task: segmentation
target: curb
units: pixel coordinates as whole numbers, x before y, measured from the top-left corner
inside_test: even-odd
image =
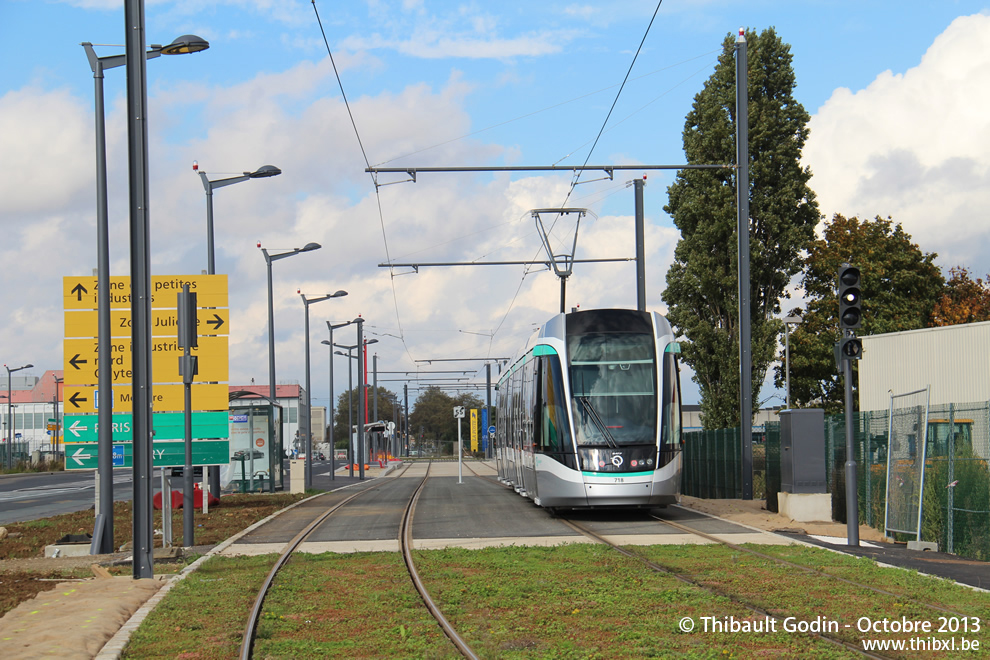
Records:
[[[171,577],[161,589],[147,601],[125,622],[114,636],[110,638],[99,652],[94,656],[95,660],[119,660],[131,636],[146,618],[173,587],[197,569],[206,561],[227,548],[245,535],[289,510],[324,494],[320,493],[290,505],[255,523],[217,545],[195,561],[187,566],[178,574]]]

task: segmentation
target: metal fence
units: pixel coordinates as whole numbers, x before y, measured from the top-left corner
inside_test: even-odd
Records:
[[[742,497],[740,429],[728,429],[693,431],[684,433],[684,440],[682,490],[683,494],[706,499],[729,499]]]
[[[940,550],[979,560],[990,560],[990,401],[981,403],[934,405],[929,408],[922,504],[921,541],[936,541]],[[740,433],[738,429],[685,432],[683,494],[703,498],[742,498]],[[860,523],[885,531],[889,419],[888,410],[855,413],[853,425]],[[754,434],[753,452],[754,458],[754,498],[765,498],[767,510],[777,511],[777,494],[780,489],[780,423],[768,422],[763,434]],[[845,415],[825,417],[825,447],[827,490],[832,494],[832,515],[834,520],[846,522],[844,463],[846,459]]]
[[[990,560],[990,410],[990,401],[981,403],[933,405],[929,408],[922,502],[921,540],[937,542],[940,550],[979,560]],[[888,411],[873,411],[855,414],[854,421],[859,509],[860,522],[882,531],[885,527],[889,424]],[[845,505],[844,463],[846,459],[844,414],[826,417],[826,462],[833,505],[833,518],[846,522]]]

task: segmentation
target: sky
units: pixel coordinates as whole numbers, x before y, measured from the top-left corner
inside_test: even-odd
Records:
[[[310,305],[312,404],[326,406],[329,393],[328,321],[337,324],[361,316],[378,358],[379,385],[401,394],[404,379],[455,377],[431,371],[466,370],[472,382],[485,382],[484,360],[515,356],[533,329],[560,309],[560,281],[544,265],[384,267],[380,264],[547,260],[531,209],[569,207],[589,209],[576,226],[572,214],[552,227],[551,247],[569,253],[577,226],[576,259],[623,259],[635,256],[633,178],[645,175],[646,307],[664,313],[662,293],[679,232],[663,209],[673,170],[588,171],[580,176],[541,172],[453,173],[369,174],[366,167],[681,165],[683,120],[712,72],[723,40],[743,27],[760,31],[772,26],[792,50],[797,99],[812,116],[804,158],[823,216],[893,217],[943,269],[964,265],[977,277],[990,273],[990,112],[990,6],[969,0],[888,3],[871,0],[688,0],[647,1],[543,2],[181,0],[145,3],[146,44],[166,43],[190,33],[210,41],[207,51],[147,62],[152,275],[200,274],[207,268],[206,194],[193,162],[214,181],[274,164],[283,174],[213,190],[217,272],[229,274],[230,384],[268,383],[267,270],[259,245],[274,253],[316,242],[323,248],[272,263],[277,382],[305,382],[304,306],[299,292],[313,298],[343,289],[350,295]],[[92,275],[97,261],[94,82],[81,42],[91,42],[100,57],[124,53],[124,3],[117,0],[0,0],[0,52],[6,65],[0,84],[0,150],[6,162],[0,181],[0,315],[0,359],[11,366],[33,363],[28,376],[63,367],[62,277]],[[111,274],[129,274],[126,76],[123,68],[105,72]],[[636,271],[631,260],[575,265],[566,290],[566,308],[636,307]],[[336,358],[334,392],[346,390],[349,359]],[[685,368],[682,383],[685,404],[699,403],[698,388]],[[765,383],[760,403],[780,406],[783,393]],[[355,344],[351,327],[334,333],[336,343]],[[783,302],[785,315],[798,299]]]

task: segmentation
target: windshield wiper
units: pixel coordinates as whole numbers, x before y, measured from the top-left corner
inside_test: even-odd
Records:
[[[587,396],[580,396],[576,397],[581,403],[586,412],[603,436],[608,446],[614,449],[618,449],[618,445],[608,428]]]

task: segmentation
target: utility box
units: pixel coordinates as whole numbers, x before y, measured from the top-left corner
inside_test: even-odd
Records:
[[[782,492],[798,494],[827,493],[824,430],[824,409],[793,409],[779,411],[780,425],[781,484]]]

